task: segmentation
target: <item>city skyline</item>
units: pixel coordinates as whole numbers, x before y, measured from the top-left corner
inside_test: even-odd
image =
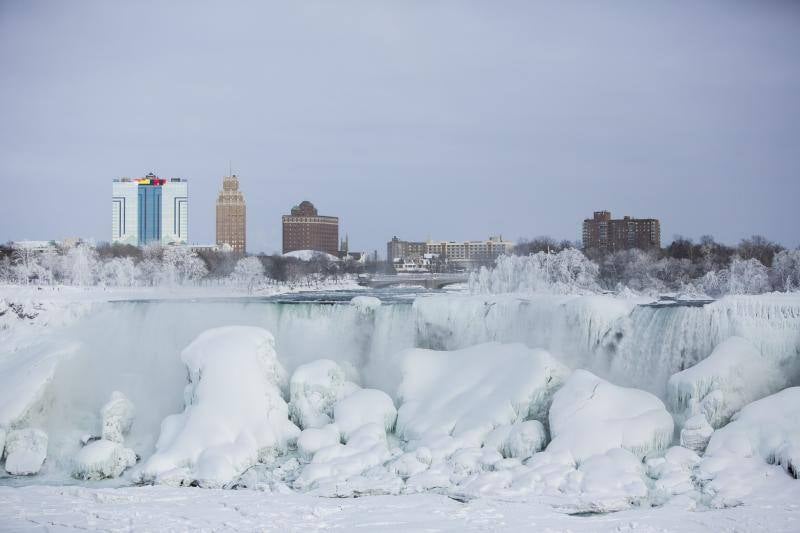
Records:
[[[191,242],[206,244],[215,241],[214,204],[228,161],[247,184],[249,252],[281,251],[280,217],[297,199],[310,198],[322,212],[337,214],[354,250],[382,250],[390,236],[463,240],[497,233],[513,241],[543,235],[578,241],[585,215],[599,209],[660,219],[664,246],[677,234],[697,239],[706,233],[729,245],[757,233],[793,248],[800,245],[800,145],[800,31],[800,7],[797,3],[735,4],[714,1],[691,7],[678,4],[601,3],[589,14],[568,4],[500,6],[483,2],[439,3],[261,5],[220,6],[173,3],[142,8],[134,5],[10,1],[0,5],[0,107],[5,123],[0,135],[0,241],[76,237],[108,241],[108,179],[148,173],[186,178],[192,182]]]

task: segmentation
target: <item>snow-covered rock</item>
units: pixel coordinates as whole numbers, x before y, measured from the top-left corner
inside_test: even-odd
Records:
[[[5,469],[10,475],[34,475],[39,472],[46,458],[47,453],[48,437],[44,431],[32,428],[9,431],[6,438],[5,451],[6,460]]]
[[[618,448],[613,448],[601,453],[593,455],[578,465],[568,451],[553,452],[548,449],[531,457],[524,466],[512,470],[513,478],[510,489],[514,495],[539,495],[555,498],[551,501],[560,509],[569,513],[592,512],[608,512],[622,510],[644,500],[649,495],[643,466],[639,458],[626,450]]]
[[[448,435],[462,439],[469,445],[479,446],[494,428],[534,419],[545,421],[552,397],[568,373],[568,369],[543,350],[533,350],[521,344],[486,343],[468,348],[446,352],[421,349],[410,350],[404,354],[401,383],[398,394],[401,404],[398,412],[397,435],[409,441]]]
[[[515,458],[524,459],[543,449],[546,442],[546,432],[542,423],[537,420],[531,420],[497,427],[484,439],[484,447],[494,449],[501,453],[504,458]]]
[[[388,446],[385,427],[382,423],[369,423],[360,427],[349,435],[349,439],[346,444],[335,444],[319,449],[314,455],[312,462],[304,468],[294,483],[294,487],[301,490],[308,490],[315,489],[319,495],[341,495],[341,485],[375,467],[379,467],[389,460],[391,456]]]
[[[293,373],[289,383],[290,394],[289,412],[293,422],[303,429],[308,428],[320,428],[330,423],[333,418],[333,406],[341,399],[359,389],[357,385],[348,380],[345,370],[333,360],[321,359],[299,366]]]
[[[552,441],[546,449],[551,452],[569,451],[578,464],[592,456],[617,448],[624,448],[640,459],[649,453],[667,449],[673,437],[673,420],[661,401],[653,395],[644,391],[614,385],[585,370],[576,370],[554,396],[549,416]]]
[[[7,433],[6,429],[4,427],[0,427],[0,460],[2,460],[4,453],[6,441]]]
[[[791,387],[748,405],[735,415],[729,424],[713,433],[706,449],[705,457],[711,459],[717,457],[747,458],[754,457],[759,458],[768,463],[780,465],[794,477],[800,477],[800,409],[800,387]]]
[[[185,412],[167,417],[163,422],[155,452],[144,465],[141,475],[143,481],[179,484],[195,481],[202,486],[218,487],[230,481],[259,460],[285,449],[295,441],[301,431],[288,419],[288,407],[282,396],[282,389],[286,387],[287,376],[275,353],[273,336],[265,329],[254,327],[232,326],[208,330],[198,336],[180,355],[187,367],[190,381],[185,390]]]
[[[391,398],[385,392],[375,389],[360,389],[337,402],[334,407],[334,416],[335,422],[341,433],[342,438],[345,442],[349,442],[352,433],[368,424],[375,424],[383,428],[384,432],[390,431],[394,429],[397,416],[397,411]]]
[[[122,443],[125,435],[129,432],[133,422],[135,411],[133,403],[123,394],[118,391],[114,391],[111,396],[110,400],[105,404],[101,410],[102,424],[102,438],[113,442]]]
[[[118,442],[105,439],[99,439],[88,444],[79,451],[74,460],[73,471],[73,476],[80,479],[93,480],[118,477],[128,468],[133,466],[136,462],[136,455],[134,451],[125,447]]]
[[[316,452],[323,448],[339,444],[341,436],[338,427],[334,424],[330,424],[319,428],[308,428],[302,431],[297,440],[297,449],[300,456],[306,460],[311,460]]]
[[[687,448],[679,446],[675,446],[668,449],[663,457],[648,458],[645,463],[647,468],[648,476],[654,480],[652,496],[657,503],[665,502],[673,496],[687,493],[695,488],[692,478],[692,472],[695,465],[699,463],[700,457],[693,451]]]
[[[719,428],[726,424],[734,413],[749,403],[779,390],[785,384],[785,379],[778,367],[773,361],[763,357],[757,347],[751,342],[741,337],[733,336],[720,343],[708,357],[695,365],[670,377],[667,388],[667,402],[671,410],[677,414],[685,413],[687,417],[701,412],[713,428]]]
[[[682,446],[699,453],[704,451],[714,431],[706,419],[704,414],[698,414],[691,417],[685,422],[680,434],[680,442]]]
[[[370,296],[357,296],[351,299],[350,304],[355,307],[358,311],[362,313],[373,312],[378,309],[381,305],[381,301],[379,298]]]

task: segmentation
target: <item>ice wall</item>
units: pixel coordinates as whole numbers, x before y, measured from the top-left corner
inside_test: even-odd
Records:
[[[702,307],[673,306],[649,307],[641,305],[645,301],[615,298],[610,296],[529,296],[502,295],[431,297],[417,299],[413,304],[418,346],[452,350],[488,341],[524,343],[531,347],[545,348],[570,366],[589,369],[617,384],[645,389],[663,398],[669,376],[695,364],[709,355],[717,344],[734,335],[747,339],[761,351],[765,359],[781,367],[790,384],[797,382],[800,357],[800,294],[772,294],[753,296],[730,296]]]
[[[666,383],[670,375],[690,367],[708,356],[719,343],[733,336],[740,336],[753,343],[767,361],[780,367],[790,385],[797,382],[800,357],[800,295],[772,294],[753,296],[729,296],[702,307],[637,307],[629,316],[617,322],[602,341],[595,356],[606,358],[609,372],[622,383],[644,388],[663,397]]]

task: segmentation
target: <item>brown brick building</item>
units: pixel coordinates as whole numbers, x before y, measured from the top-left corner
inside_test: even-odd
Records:
[[[612,219],[610,211],[600,211],[593,214],[593,218],[584,220],[583,225],[583,246],[585,250],[597,250],[613,252],[619,250],[635,248],[644,249],[661,248],[660,235],[660,224],[658,219],[636,219],[626,215],[623,219]]]
[[[338,230],[339,222],[338,217],[326,216],[320,216],[312,203],[308,201],[304,201],[292,208],[290,215],[283,215],[282,219],[283,231],[283,253],[301,250],[315,250],[338,256],[339,235]]]
[[[236,175],[223,177],[223,187],[219,194],[216,205],[216,241],[217,245],[229,244],[235,252],[244,254],[246,250],[246,204],[242,193],[239,189],[239,181]]]

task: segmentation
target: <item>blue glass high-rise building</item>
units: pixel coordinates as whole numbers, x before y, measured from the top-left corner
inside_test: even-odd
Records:
[[[143,246],[152,242],[160,242],[162,234],[161,219],[161,210],[162,190],[160,185],[150,185],[138,184],[138,245]]]
[[[152,173],[142,178],[122,178],[114,180],[112,198],[112,241],[141,247],[151,243],[172,244],[188,244],[188,185],[186,180],[177,178],[165,179],[159,178]]]

